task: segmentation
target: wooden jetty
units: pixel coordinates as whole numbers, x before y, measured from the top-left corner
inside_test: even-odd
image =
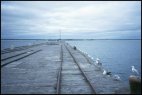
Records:
[[[1,51],[1,93],[4,94],[122,94],[120,93],[128,94],[130,93],[129,88],[129,87],[125,85],[122,81],[118,81],[114,80],[111,76],[103,75],[103,73],[86,54],[85,54],[77,49],[79,48],[74,49],[73,47],[66,43],[62,41],[49,41],[51,42],[47,42],[39,44],[28,46],[16,47],[13,49],[5,49]]]

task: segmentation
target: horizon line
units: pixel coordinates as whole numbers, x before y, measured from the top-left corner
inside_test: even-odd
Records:
[[[142,40],[140,39],[0,39],[3,40]]]

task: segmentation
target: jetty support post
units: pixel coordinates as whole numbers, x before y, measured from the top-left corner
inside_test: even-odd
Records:
[[[129,82],[131,94],[141,94],[141,78],[137,76],[131,75],[129,78]]]

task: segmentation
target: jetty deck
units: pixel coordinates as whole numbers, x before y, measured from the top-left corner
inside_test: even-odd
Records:
[[[115,80],[110,76],[103,75],[102,70],[100,70],[88,56],[82,52],[78,50],[78,48],[75,50],[73,47],[66,43],[61,41],[51,41],[49,42],[43,43],[35,45],[22,47],[17,47],[13,49],[6,49],[2,51],[1,52],[1,93],[4,94],[122,94],[120,93],[128,94],[130,93],[129,88],[123,81],[117,81]]]

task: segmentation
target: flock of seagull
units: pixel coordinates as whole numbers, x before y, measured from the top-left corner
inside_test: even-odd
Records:
[[[112,75],[111,72],[108,71],[102,68],[102,63],[101,63],[99,58],[96,58],[95,63],[95,64],[99,69],[103,71],[102,75],[103,74],[104,75],[111,76]],[[132,70],[133,74],[138,75],[139,75],[139,73],[137,69],[136,70],[134,66],[130,66],[132,67]],[[114,80],[120,81],[121,80],[120,76],[115,74],[115,75],[112,76]],[[77,49],[80,51],[85,54],[94,61],[94,58],[90,56],[90,55],[85,52],[81,51],[83,50]],[[14,45],[11,45],[10,49],[14,49]],[[28,44],[31,45],[31,43]],[[29,52],[28,51],[28,53],[29,53]]]
[[[108,76],[112,76],[114,80],[118,81],[122,81],[121,80],[120,76],[116,74],[115,75],[111,75],[113,74],[107,70],[103,69],[102,64],[103,63],[101,63],[99,58],[96,58],[95,62],[94,59],[94,58],[90,56],[90,55],[85,52],[81,51],[83,50],[77,49],[80,51],[85,54],[94,61],[96,66],[101,70],[102,70],[102,73],[105,77],[107,75]],[[135,75],[139,75],[139,73],[137,69],[136,70],[134,66],[130,66],[132,67],[132,73]]]

